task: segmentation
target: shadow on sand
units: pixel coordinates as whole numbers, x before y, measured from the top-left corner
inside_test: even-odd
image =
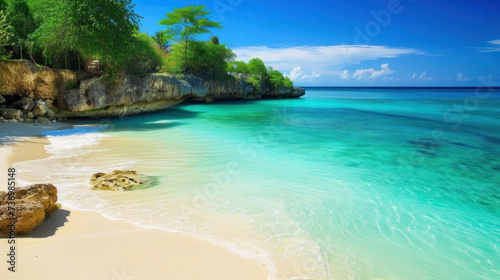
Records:
[[[66,218],[70,216],[71,212],[65,209],[57,209],[52,215],[49,219],[47,219],[44,223],[34,230],[29,234],[24,237],[29,238],[46,238],[55,235],[56,231],[63,226],[69,220]],[[22,236],[18,238],[23,238]]]

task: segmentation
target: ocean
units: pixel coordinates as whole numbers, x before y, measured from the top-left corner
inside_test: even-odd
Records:
[[[187,234],[219,244],[238,254],[259,259],[270,271],[273,279],[500,279],[500,94],[498,88],[326,88],[307,88],[307,95],[301,99],[222,102],[211,104],[184,104],[158,113],[95,121],[77,121],[73,129],[45,132],[51,144],[45,147],[52,156],[47,159],[17,163],[19,180],[22,184],[48,182],[58,186],[60,203],[73,209],[99,212],[111,219],[125,220],[140,226]],[[132,192],[102,192],[90,190],[89,179],[93,173],[113,171],[117,169],[131,169],[158,178],[157,186]]]

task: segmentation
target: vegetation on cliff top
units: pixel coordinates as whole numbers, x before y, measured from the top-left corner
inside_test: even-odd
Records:
[[[174,10],[158,23],[166,29],[151,36],[139,31],[140,15],[136,14],[131,0],[74,0],[70,1],[50,0],[0,0],[0,60],[13,59],[26,59],[55,68],[79,70],[87,67],[92,58],[97,58],[104,66],[106,80],[112,85],[117,78],[123,74],[129,74],[140,76],[153,72],[162,72],[174,74],[192,74],[210,80],[234,79],[234,76],[239,76],[253,83],[257,90],[270,91],[277,90],[283,86],[290,87],[294,84],[280,72],[264,65],[261,59],[256,58],[246,63],[242,61],[234,61],[236,55],[214,35],[207,41],[200,40],[200,35],[211,34],[211,29],[222,28],[221,24],[210,19],[210,11],[203,6],[188,6]]]

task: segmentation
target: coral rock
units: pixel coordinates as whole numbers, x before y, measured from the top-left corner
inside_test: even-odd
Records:
[[[135,171],[120,171],[116,170],[112,172],[107,174],[103,173],[97,173],[92,176],[90,182],[93,186],[92,190],[101,190],[122,191],[126,191],[146,188],[152,186],[155,182],[154,178],[145,175],[139,174]]]
[[[19,188],[14,191],[14,200],[10,200],[9,194],[5,192],[0,192],[0,237],[8,237],[11,233],[11,223],[15,222],[15,233],[21,235],[27,234],[40,225],[58,208],[57,203],[57,188],[50,184],[38,184],[25,188]],[[9,204],[7,203],[13,201],[15,205],[9,209]]]

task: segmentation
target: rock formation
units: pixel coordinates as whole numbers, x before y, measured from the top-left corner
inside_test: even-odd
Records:
[[[23,188],[19,188],[14,191],[14,206],[8,204],[10,200],[8,193],[0,192],[0,237],[8,237],[11,233],[11,229],[9,225],[14,221],[15,223],[15,233],[19,235],[23,235],[27,234],[40,225],[58,208],[57,201],[57,189],[51,184],[38,184]],[[9,209],[10,205],[13,209]],[[12,212],[14,216],[11,215]]]
[[[78,76],[75,72],[68,70],[51,69],[47,67],[40,67],[29,61],[0,61],[0,95],[17,95],[34,99],[50,99],[54,100],[68,88],[77,84],[78,80]]]
[[[226,99],[230,100],[270,98],[296,98],[306,94],[303,89],[282,87],[276,92],[260,92],[254,89],[253,85],[242,78],[233,78],[223,81],[207,81],[192,75],[177,77],[172,75],[156,73],[140,78],[125,75],[118,79],[112,88],[106,85],[101,77],[68,70],[53,70],[46,67],[39,67],[29,61],[17,61],[7,62],[1,61],[0,66],[0,96],[11,96],[10,98],[0,98],[0,104],[5,102],[1,118],[1,122],[35,122],[35,117],[41,123],[58,118],[75,117],[89,117],[94,118],[113,117],[157,111],[173,106],[189,98],[193,101],[210,103],[214,100]],[[4,111],[9,109],[5,105],[21,111],[21,115],[16,111]],[[32,113],[32,117],[27,114]]]
[[[56,113],[52,110],[58,110],[54,105],[47,106],[48,103],[52,104],[52,100],[47,99],[46,101],[42,100],[33,100],[28,97],[23,97],[15,102],[11,105],[15,108],[8,108],[3,105],[3,107],[0,107],[0,121],[5,123],[8,122],[19,122],[30,123],[49,124],[56,120]]]
[[[116,170],[112,172],[107,174],[103,173],[98,173],[94,174],[90,180],[90,182],[93,186],[92,190],[99,190],[122,191],[127,191],[146,188],[151,186],[155,184],[155,179],[151,177],[145,175],[139,174],[135,171],[122,171]]]

